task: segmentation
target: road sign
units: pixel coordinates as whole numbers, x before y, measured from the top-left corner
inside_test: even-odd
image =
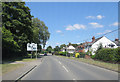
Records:
[[[27,45],[27,51],[37,51],[37,44],[33,43],[30,44],[29,42]]]

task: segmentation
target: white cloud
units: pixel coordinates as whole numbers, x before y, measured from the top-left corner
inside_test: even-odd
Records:
[[[97,33],[97,35],[105,34],[111,32],[111,30],[105,30],[105,31],[101,33]]]
[[[95,19],[95,17],[93,16],[88,16],[85,18],[90,19]]]
[[[63,32],[60,30],[55,31],[58,33],[59,33]]]
[[[100,23],[94,22],[88,24],[92,25],[94,28],[101,28],[105,26],[98,24]]]
[[[101,15],[97,15],[97,19],[101,19],[105,17]]]
[[[56,43],[56,45],[59,45],[59,43]]]
[[[79,24],[75,24],[72,26],[73,25],[68,25],[66,29],[67,30],[74,30],[85,29],[87,27],[85,25]]]
[[[105,17],[101,15],[96,15],[98,16],[88,16],[85,18],[90,19],[101,19]]]
[[[60,34],[62,36],[64,36],[64,33],[60,30],[55,31]]]
[[[118,26],[119,23],[118,22],[114,22],[114,23],[109,26]]]

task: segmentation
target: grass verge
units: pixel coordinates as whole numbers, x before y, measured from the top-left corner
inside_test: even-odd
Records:
[[[118,68],[119,64],[105,63],[107,62],[98,61],[90,59],[80,58],[67,57],[63,56],[58,56],[61,57],[62,57],[74,60],[81,62],[87,63],[90,64],[101,67],[111,70],[118,72],[120,71]]]
[[[36,60],[35,58],[30,59],[32,58],[25,58],[19,61],[26,62],[30,62]]]
[[[33,58],[34,59],[29,58],[24,58],[19,60],[14,61],[10,60],[2,61],[5,63],[1,64],[0,65],[0,70],[2,70],[2,72],[0,72],[0,75],[4,74],[3,75],[7,73],[17,69],[25,65],[23,64],[25,63],[18,63],[21,62],[31,62],[37,59]],[[17,62],[13,64],[10,64],[14,62]]]
[[[3,75],[7,73],[17,69],[25,65],[23,64],[2,64],[2,73]]]

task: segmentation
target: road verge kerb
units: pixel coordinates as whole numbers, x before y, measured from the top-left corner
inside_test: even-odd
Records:
[[[36,67],[38,66],[36,65],[34,66],[27,71],[15,80],[15,82],[17,82],[26,75]]]

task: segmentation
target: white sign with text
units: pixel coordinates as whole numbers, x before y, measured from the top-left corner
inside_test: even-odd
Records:
[[[29,44],[31,43],[27,43],[27,51],[37,51],[37,44],[33,43]]]

